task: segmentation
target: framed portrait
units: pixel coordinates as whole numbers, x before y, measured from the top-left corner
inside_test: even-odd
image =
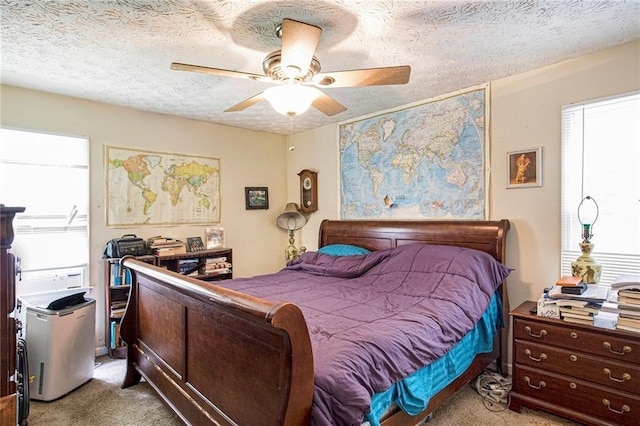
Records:
[[[245,192],[246,210],[259,209],[269,209],[268,191],[268,187],[245,187]]]
[[[542,186],[542,147],[538,147],[517,151],[508,152],[506,157],[507,165],[507,188],[514,188],[537,187]]]

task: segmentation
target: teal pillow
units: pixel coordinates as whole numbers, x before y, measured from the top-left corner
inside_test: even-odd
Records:
[[[340,256],[361,255],[371,253],[370,251],[365,248],[360,247],[352,245],[342,244],[332,244],[320,248],[317,252],[321,253],[336,256]]]

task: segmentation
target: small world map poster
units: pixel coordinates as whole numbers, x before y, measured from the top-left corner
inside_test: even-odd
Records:
[[[448,219],[482,220],[487,218],[487,171],[486,158],[488,134],[488,84],[413,106],[339,125],[339,138],[341,219]]]
[[[220,219],[220,160],[216,158],[137,150],[110,146],[105,146],[106,196],[106,226],[115,227],[150,225],[201,224],[219,223]]]

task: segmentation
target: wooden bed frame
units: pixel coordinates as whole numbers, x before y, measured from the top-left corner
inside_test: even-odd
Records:
[[[171,272],[131,258],[124,258],[121,265],[131,269],[133,278],[127,309],[121,325],[121,335],[127,346],[127,369],[122,388],[137,384],[142,377],[149,382],[163,400],[188,424],[246,425],[307,425],[313,396],[314,370],[310,338],[302,312],[296,305],[289,303],[274,303]],[[485,251],[501,262],[505,263],[505,243],[509,224],[508,220],[492,221],[338,221],[324,220],[320,226],[319,247],[331,244],[354,244],[374,251],[417,242],[462,246]],[[414,425],[440,405],[495,360],[499,369],[506,371],[507,330],[505,326],[496,340],[493,352],[477,356],[468,370],[432,398],[426,410],[418,416],[410,416],[398,410],[386,417],[382,424],[386,426]],[[501,285],[504,324],[508,324],[508,309],[506,285]]]

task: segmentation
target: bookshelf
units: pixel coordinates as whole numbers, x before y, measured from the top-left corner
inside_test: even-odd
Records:
[[[120,323],[129,297],[131,275],[126,271],[122,272],[119,262],[120,258],[109,258],[104,260],[105,305],[105,342],[108,349],[109,356],[113,358],[126,358],[126,349],[120,341],[119,330]],[[150,255],[136,257],[135,259],[152,264],[156,265],[156,256]]]
[[[156,256],[156,265],[160,267],[164,267],[172,271],[201,280],[214,281],[228,279],[232,279],[232,249],[228,248],[220,248],[163,256]]]
[[[134,257],[138,260],[171,270],[200,280],[213,281],[232,279],[232,248],[220,248],[207,250],[169,255],[148,255]],[[119,262],[121,258],[106,258],[104,262],[105,306],[105,343],[108,349],[109,356],[113,358],[126,358],[126,347],[121,344],[119,332],[120,322],[124,313],[129,296],[131,275],[126,270],[122,271]]]

